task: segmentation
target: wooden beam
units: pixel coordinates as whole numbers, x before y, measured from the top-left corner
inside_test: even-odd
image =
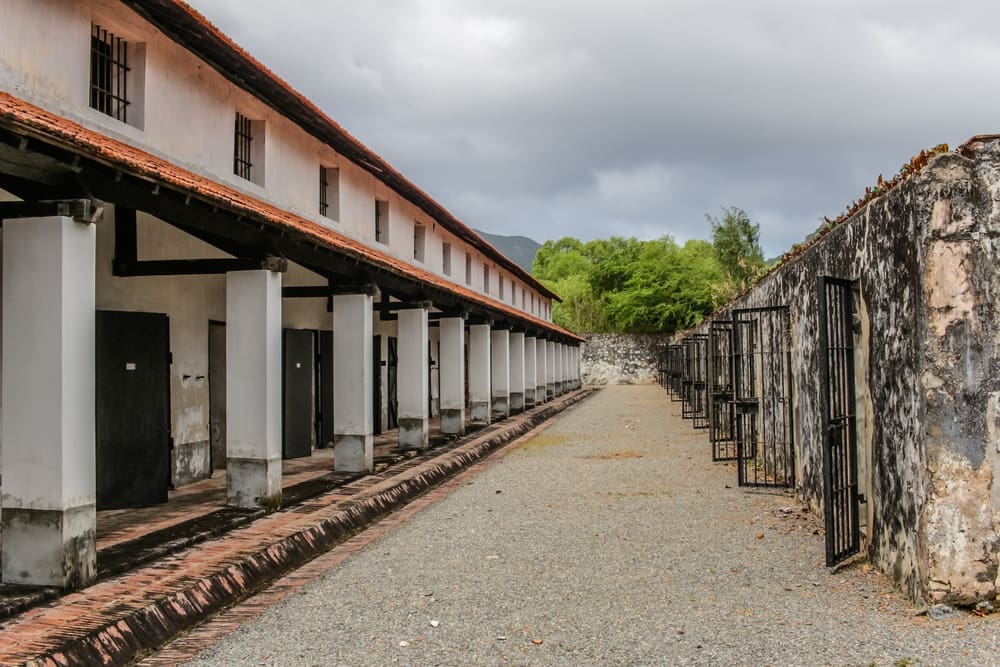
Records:
[[[259,270],[263,269],[283,273],[287,271],[287,262],[284,258],[269,257],[265,258],[201,259],[161,260],[147,260],[131,262],[124,262],[116,259],[113,263],[113,275],[121,277],[192,275],[202,275],[221,274],[234,271]]]
[[[434,306],[433,301],[418,301],[408,302],[404,301],[394,302],[383,302],[373,304],[373,310],[387,313],[401,310],[420,309],[428,309]]]
[[[89,224],[97,222],[103,214],[103,207],[91,199],[82,199],[47,200],[33,201],[0,202],[0,220],[9,219],[60,216],[70,217],[78,222]]]

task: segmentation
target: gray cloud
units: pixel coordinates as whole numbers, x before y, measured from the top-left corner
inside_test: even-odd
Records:
[[[740,206],[761,224],[765,253],[776,255],[814,230],[821,216],[836,216],[882,173],[888,177],[921,148],[1000,128],[1000,41],[992,33],[1000,18],[1000,3],[957,0],[953,3],[844,0],[722,0],[682,1],[400,0],[396,2],[193,0],[195,7],[470,225],[495,233],[523,234],[541,240],[569,235],[590,238],[621,234],[648,238],[668,233],[681,240],[708,236],[705,213],[717,214],[722,206]]]

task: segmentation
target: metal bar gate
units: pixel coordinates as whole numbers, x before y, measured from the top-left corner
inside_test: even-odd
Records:
[[[669,365],[668,376],[668,380],[671,397],[671,402],[677,402],[681,400],[681,385],[683,373],[684,353],[684,349],[682,345],[671,345],[668,349],[668,361]]]
[[[791,343],[789,310],[786,305],[762,308],[734,309],[732,313],[733,405],[738,466],[738,482],[740,486],[777,487],[790,487],[794,485],[794,460],[791,371],[790,355]]]
[[[696,429],[708,428],[709,424],[708,397],[708,348],[709,336],[705,334],[692,334],[690,338],[692,355],[690,362],[691,376],[691,399],[693,426]]]
[[[823,448],[824,507],[826,530],[826,565],[831,567],[858,553],[860,546],[858,477],[857,472],[857,431],[854,366],[854,303],[852,282],[828,277],[820,277],[818,283],[818,299],[819,313],[821,406],[825,421]]]
[[[733,399],[733,379],[731,349],[732,323],[727,320],[717,320],[710,323],[708,350],[708,364],[709,386],[708,390],[710,439],[712,446],[712,461],[733,460],[737,458],[735,435],[735,421]]]

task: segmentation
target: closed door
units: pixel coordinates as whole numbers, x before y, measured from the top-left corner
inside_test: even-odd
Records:
[[[226,465],[226,324],[219,322],[209,322],[209,378],[210,440],[212,469],[225,469]]]
[[[314,436],[314,428],[315,332],[310,330],[285,329],[283,333],[283,459],[306,457],[311,455]]]
[[[96,455],[97,509],[108,509],[146,506],[166,502],[170,479],[170,383],[169,318],[163,314],[109,311],[96,311]]]

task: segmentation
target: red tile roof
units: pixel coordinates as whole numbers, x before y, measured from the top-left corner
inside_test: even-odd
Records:
[[[252,217],[272,226],[299,234],[312,242],[431,287],[445,290],[463,299],[531,326],[580,342],[584,339],[554,324],[453,283],[310,220],[300,217],[233,188],[198,175],[142,150],[114,139],[24,101],[6,92],[0,92],[0,126],[68,149],[83,156],[195,197],[228,210]]]
[[[395,169],[386,161],[354,137],[316,105],[256,59],[186,3],[179,0],[120,0],[126,5],[149,21],[167,36],[199,57],[236,85],[250,92],[317,138],[384,182],[443,226],[543,294],[558,301],[560,297],[450,213],[429,195]]]

